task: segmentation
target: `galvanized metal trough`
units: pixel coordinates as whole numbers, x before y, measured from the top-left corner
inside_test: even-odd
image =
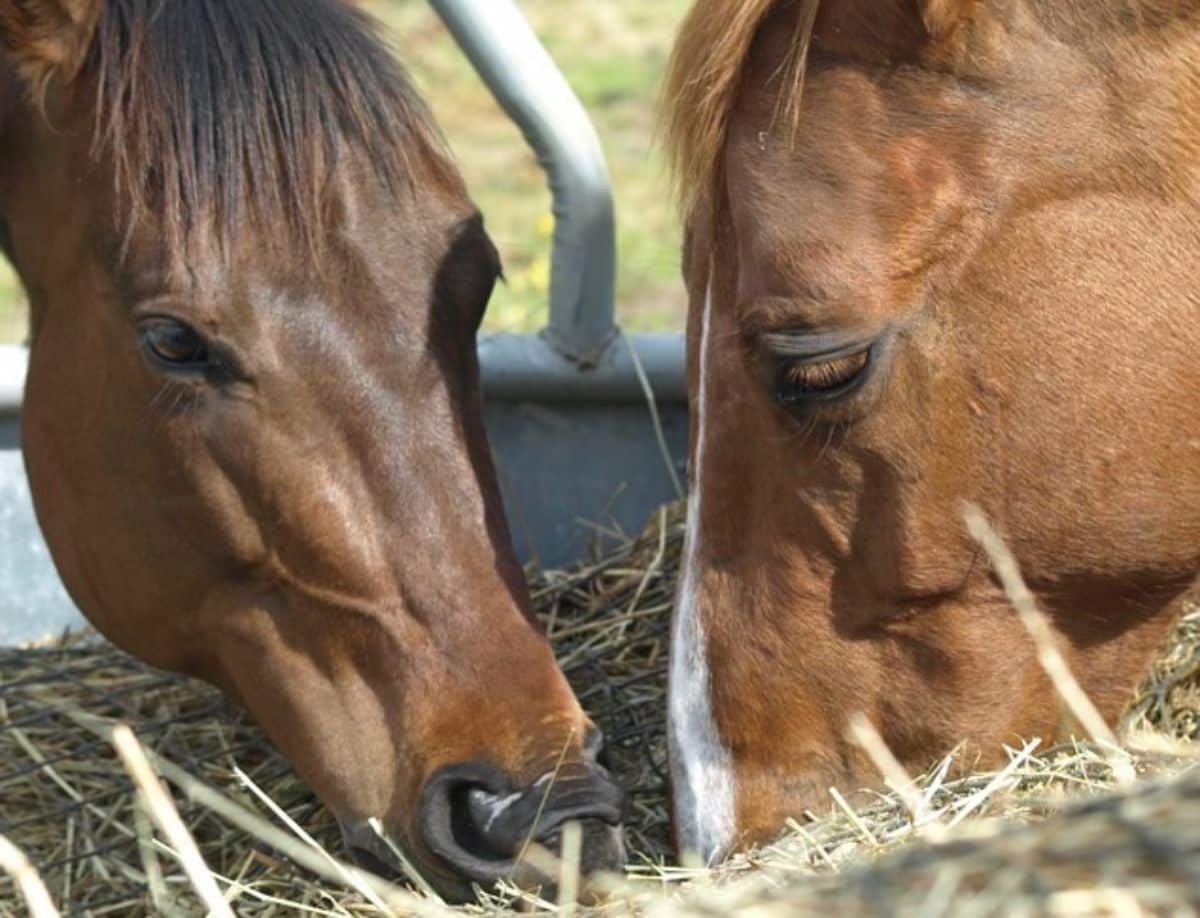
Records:
[[[429,0],[469,59],[536,153],[550,180],[555,214],[548,324],[538,335],[484,335],[479,345],[487,427],[519,556],[549,566],[565,565],[588,554],[605,528],[638,529],[654,507],[679,495],[686,452],[685,349],[682,334],[625,335],[616,323],[614,305],[616,262],[613,196],[601,144],[585,110],[512,0]],[[82,622],[59,581],[36,525],[20,454],[20,403],[27,359],[22,347],[0,347],[0,646],[35,641]]]

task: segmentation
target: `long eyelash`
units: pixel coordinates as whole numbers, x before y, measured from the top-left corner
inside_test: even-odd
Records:
[[[161,407],[161,404],[164,396],[172,387],[172,382],[167,379],[160,387],[151,400],[149,406],[152,413],[157,413]]]
[[[842,425],[835,423],[829,426],[829,431],[825,442],[819,451],[817,457],[817,462],[821,462],[833,446],[836,439],[844,429]]]
[[[805,425],[800,434],[801,443],[807,441],[815,435],[818,429],[818,418],[814,416],[805,421]]]
[[[192,393],[192,398],[184,409],[183,414],[196,414],[202,402],[203,392],[198,388],[193,388]]]
[[[151,400],[150,407],[152,414],[157,415],[160,424],[165,424],[170,418],[179,414],[180,405],[189,394],[195,396],[200,395],[193,386],[168,379],[166,379]]]
[[[801,391],[818,392],[834,388],[850,380],[865,368],[869,359],[869,352],[864,351],[820,363],[793,362],[787,366],[784,373],[785,382]]]
[[[171,415],[177,414],[180,405],[187,396],[187,387],[181,385],[177,389],[176,395],[172,402],[171,406],[167,413]]]

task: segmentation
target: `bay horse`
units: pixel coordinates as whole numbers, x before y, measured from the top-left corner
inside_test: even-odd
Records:
[[[691,430],[690,518],[673,637],[668,715],[678,844],[709,859],[774,836],[787,818],[827,804],[831,785],[851,790],[876,783],[873,767],[845,736],[848,717],[864,713],[905,766],[920,770],[961,742],[985,760],[1019,738],[1056,737],[1060,707],[1028,637],[964,524],[964,501],[977,504],[1005,536],[1086,692],[1110,722],[1121,712],[1200,569],[1200,2],[1178,0],[697,0],[681,29],[666,90],[670,140],[685,206]]]
[[[585,870],[620,864],[622,795],[599,760],[600,738],[580,708],[531,615],[522,573],[512,551],[483,427],[474,335],[499,271],[498,256],[429,115],[366,17],[344,0],[4,0],[0,5],[4,71],[0,91],[0,237],[30,296],[32,340],[22,442],[39,522],[70,595],[103,635],[147,662],[210,680],[246,708],[336,815],[350,846],[374,864],[393,858],[369,825],[377,816],[431,884],[455,899],[514,871],[517,851],[531,838],[554,847],[565,819],[582,822]]]

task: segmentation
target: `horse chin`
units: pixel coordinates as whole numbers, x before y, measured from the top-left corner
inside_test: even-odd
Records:
[[[417,856],[410,846],[399,841],[395,832],[384,830],[380,823],[372,819],[343,820],[339,818],[338,822],[346,851],[356,866],[385,881],[396,883],[427,881],[442,898],[449,902],[460,904],[474,900],[474,889],[469,881],[439,868],[424,857]],[[414,871],[420,874],[419,878],[412,875]]]

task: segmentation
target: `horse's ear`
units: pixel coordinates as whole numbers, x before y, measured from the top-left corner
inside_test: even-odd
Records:
[[[40,92],[52,77],[57,77],[68,82],[76,76],[84,61],[93,36],[103,0],[0,0],[0,40],[17,72],[33,91]]]
[[[931,45],[951,38],[982,4],[984,0],[823,0],[819,6],[813,38],[813,46],[830,52],[872,62],[890,60],[914,60]]]

